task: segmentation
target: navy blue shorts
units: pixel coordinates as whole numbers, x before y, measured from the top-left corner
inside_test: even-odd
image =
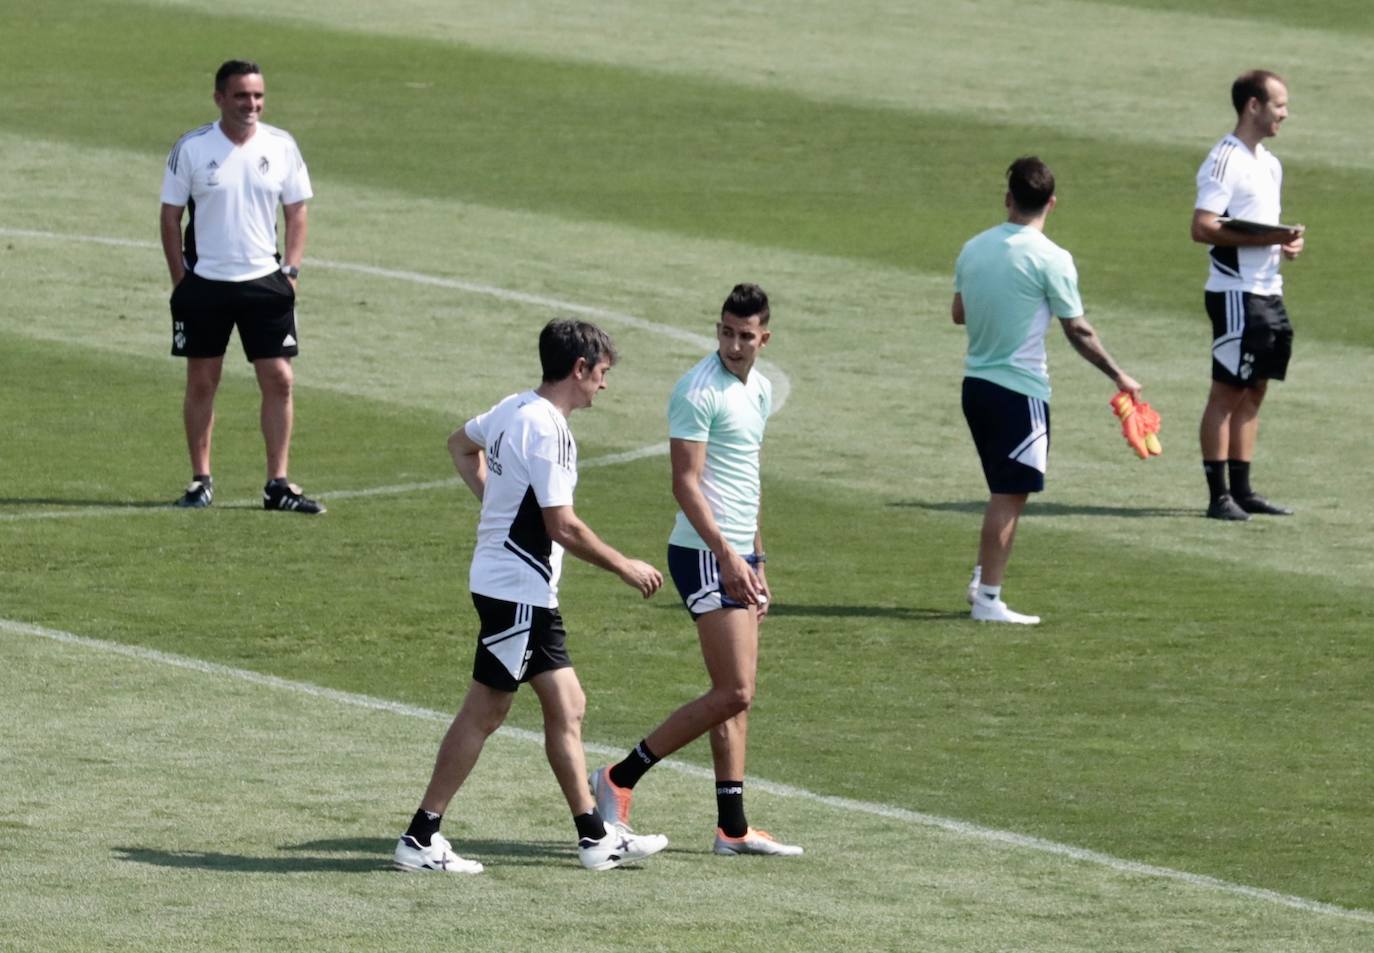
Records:
[[[981,461],[989,492],[1000,494],[1019,494],[1043,491],[1050,443],[1050,418],[1048,402],[1013,391],[984,379],[966,377],[963,382],[962,407]]]
[[[721,587],[718,560],[710,551],[672,545],[668,546],[668,566],[671,577],[685,606],[694,619],[713,611],[731,608],[750,608],[730,598]],[[758,563],[751,553],[743,558],[756,570]]]

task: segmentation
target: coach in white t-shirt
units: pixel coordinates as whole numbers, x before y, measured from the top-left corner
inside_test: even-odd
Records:
[[[1209,492],[1208,518],[1247,521],[1251,514],[1288,515],[1292,510],[1272,503],[1254,491],[1248,478],[1258,430],[1258,414],[1269,380],[1284,380],[1291,352],[1293,332],[1282,298],[1281,258],[1295,259],[1303,249],[1303,226],[1280,227],[1282,167],[1261,140],[1275,136],[1288,114],[1288,90],[1283,80],[1271,71],[1255,70],[1238,77],[1232,85],[1232,101],[1238,115],[1236,128],[1213,147],[1197,173],[1197,195],[1191,229],[1192,240],[1210,246],[1205,302],[1212,324],[1212,384],[1200,428],[1200,443]]]
[[[287,479],[288,456],[293,420],[293,358],[298,352],[295,306],[296,287],[306,239],[306,201],[312,197],[310,179],[297,145],[288,133],[260,121],[265,98],[264,81],[258,64],[232,59],[216,71],[214,97],[222,118],[182,135],[168,155],[161,194],[161,239],[172,283],[173,355],[187,358],[187,379],[183,411],[193,479],[176,506],[195,508],[210,506],[215,492],[210,466],[214,403],[230,334],[236,326],[246,358],[253,364],[262,396],[261,425],[266,446],[267,468],[263,507],[309,514],[324,513],[324,507]],[[285,252],[277,253],[277,206],[281,204],[285,225]],[[182,222],[189,211],[189,221],[183,235]]]
[[[662,586],[662,574],[650,564],[627,557],[602,541],[573,511],[573,498],[577,480],[577,448],[567,421],[573,411],[590,407],[616,357],[612,341],[602,330],[586,322],[568,319],[549,322],[538,339],[543,382],[537,387],[507,397],[454,432],[447,443],[458,473],[482,504],[468,584],[480,623],[471,680],[465,699],[440,746],[431,779],[411,823],[396,845],[392,863],[401,870],[476,874],[483,870],[481,863],[459,857],[439,830],[445,811],[477,761],[487,737],[505,720],[519,686],[530,684],[543,711],[546,756],[574,818],[580,861],[589,869],[604,870],[658,853],[668,842],[662,835],[637,835],[600,814],[588,790],[585,757],[580,731],[586,700],[567,651],[558,592],[564,550],[617,576],[647,599]],[[462,817],[466,829],[492,836],[470,804]],[[510,795],[521,803],[531,800],[525,792]]]

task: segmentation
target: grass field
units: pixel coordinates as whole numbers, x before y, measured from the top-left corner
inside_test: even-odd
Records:
[[[1361,214],[1372,194],[1368,22],[1359,3],[1220,3],[1206,17],[1175,1],[1042,4],[1030,23],[1013,3],[520,3],[237,3],[234,17],[203,1],[0,3],[0,282],[0,950],[377,949],[444,942],[524,950],[641,950],[1362,951],[1374,945],[1371,614],[1374,410],[1363,397],[1374,338],[1364,307]],[[533,336],[550,316],[576,308],[607,326],[624,355],[596,409],[573,417],[584,464],[577,509],[617,547],[659,561],[672,515],[661,415],[669,383],[707,348],[714,310],[736,280],[759,280],[776,300],[768,372],[787,399],[768,429],[764,517],[776,607],[767,628],[750,758],[752,820],[808,846],[798,864],[733,863],[710,856],[711,795],[700,744],[645,782],[636,824],[670,834],[670,852],[639,870],[594,878],[575,866],[569,826],[537,744],[538,706],[524,696],[453,808],[446,832],[489,873],[452,884],[382,870],[470,670],[471,621],[464,587],[476,507],[452,480],[443,439],[461,420],[536,378]],[[156,195],[165,153],[179,133],[213,117],[209,77],[220,60],[246,54],[264,63],[268,120],[297,134],[316,185],[302,296],[294,477],[331,504],[324,520],[279,518],[256,509],[262,462],[251,370],[231,352],[215,430],[216,508],[200,514],[166,508],[187,477],[179,416],[181,365],[167,357],[166,276],[156,244]],[[950,268],[962,240],[999,219],[1002,168],[1029,151],[1056,167],[1062,196],[1049,233],[1077,255],[1089,316],[1165,418],[1164,457],[1138,463],[1114,432],[1107,381],[1053,340],[1055,446],[1048,491],[1030,507],[1007,582],[1010,602],[1047,619],[1033,632],[990,631],[966,621],[962,599],[984,490],[957,405],[963,334],[949,324]],[[1285,272],[1300,343],[1290,380],[1272,389],[1255,479],[1299,516],[1232,527],[1203,521],[1194,429],[1207,384],[1202,252],[1186,238],[1195,166],[1229,122],[1226,86],[1239,69],[1262,63],[1290,76],[1293,114],[1273,148],[1285,162],[1285,217],[1309,224],[1309,250]],[[703,681],[690,624],[666,594],[644,605],[606,574],[569,564],[563,594],[596,760],[629,746]]]

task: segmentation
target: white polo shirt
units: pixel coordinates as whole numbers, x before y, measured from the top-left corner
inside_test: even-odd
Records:
[[[217,121],[188,132],[180,138],[168,156],[161,195],[164,204],[191,208],[188,249],[194,252],[193,272],[200,277],[228,281],[246,281],[277,271],[277,205],[301,202],[313,197],[308,171],[294,139],[284,130],[259,122],[253,136],[240,147],[226,138]]]
[[[488,411],[468,421],[464,429],[469,438],[485,448],[487,475],[469,581],[471,592],[506,601],[556,609],[564,549],[550,538],[543,523],[543,508],[572,505],[577,478],[577,448],[565,417],[554,405],[531,390],[506,397]]]
[[[1233,134],[1228,134],[1213,147],[1197,172],[1197,196],[1195,208],[1219,215],[1276,225],[1281,222],[1281,203],[1282,168],[1278,159],[1260,143],[1253,152]],[[1265,295],[1281,295],[1280,246],[1251,247],[1209,246],[1209,274],[1205,290],[1219,292],[1236,290]]]

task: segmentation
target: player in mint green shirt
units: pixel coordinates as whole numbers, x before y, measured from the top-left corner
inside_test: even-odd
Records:
[[[1115,364],[1084,316],[1072,256],[1044,235],[1045,220],[1056,204],[1054,176],[1037,157],[1022,157],[1008,168],[1007,221],[975,236],[964,245],[955,267],[955,291],[951,311],[954,323],[965,326],[968,338],[962,406],[981,460],[990,495],[981,530],[978,558],[967,592],[973,620],[1036,625],[1040,617],[1013,612],[1001,598],[1002,583],[1019,519],[1030,493],[1043,490],[1050,440],[1049,381],[1045,343],[1052,316],[1057,319],[1075,350],[1136,399],[1141,386]]]
[[[718,825],[712,851],[721,855],[799,856],[803,848],[782,843],[748,824],[743,803],[748,717],[755,689],[760,625],[772,600],[765,573],[766,561],[758,518],[760,499],[759,462],[766,422],[772,407],[771,385],[754,367],[759,353],[771,339],[769,299],[758,285],[740,284],[727,297],[716,329],[718,349],[697,363],[674,387],[668,413],[674,496],[680,508],[669,542],[669,571],[695,623],[711,686],[707,692],[677,709],[619,763],[598,769],[591,777],[592,790],[603,816],[628,824],[634,786],[652,765],[708,732],[715,772]]]

